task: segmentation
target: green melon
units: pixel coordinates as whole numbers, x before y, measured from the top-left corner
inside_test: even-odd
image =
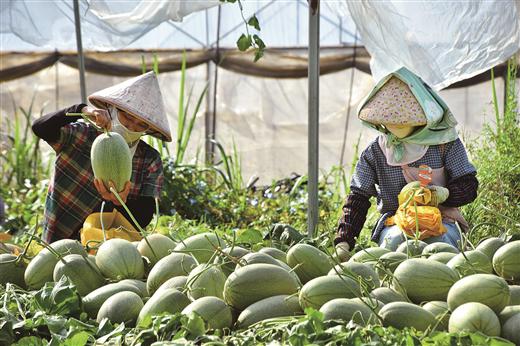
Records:
[[[406,302],[407,298],[400,293],[390,288],[386,287],[379,287],[381,288],[377,288],[370,293],[370,296],[380,301],[385,304],[387,304],[393,302]]]
[[[185,253],[191,254],[199,263],[204,263],[208,262],[213,255],[217,247],[221,247],[225,245],[223,241],[215,233],[207,232],[194,235],[187,238],[182,241],[175,247],[175,251],[181,251]]]
[[[495,313],[486,305],[476,302],[470,302],[461,305],[454,309],[449,319],[449,333],[455,333],[464,331],[469,332],[480,332],[489,336],[500,336],[501,332],[501,328],[499,320]]]
[[[332,264],[328,256],[320,250],[308,244],[297,244],[291,247],[287,253],[287,263],[294,271],[298,276],[303,284],[317,277],[325,275],[332,268]]]
[[[421,255],[423,251],[428,245],[426,242],[419,240],[406,240],[406,241],[400,244],[397,249],[396,252],[398,252],[406,254],[410,257],[413,257]]]
[[[188,278],[187,276],[176,276],[165,281],[155,292],[159,292],[161,290],[169,288],[175,288],[179,290],[179,291],[183,291],[186,287],[187,282]]]
[[[494,312],[498,313],[509,303],[510,297],[509,287],[503,278],[490,274],[475,274],[462,278],[453,285],[448,294],[447,301],[450,310],[453,311],[459,306],[471,302],[477,302],[489,306]]]
[[[286,263],[287,259],[286,260],[287,255],[285,252],[279,249],[272,247],[264,247],[257,252],[262,253],[272,256],[274,258],[283,262]]]
[[[25,282],[30,289],[39,289],[43,287],[45,283],[53,281],[53,274],[54,268],[59,259],[46,248],[43,249],[31,260],[26,269],[24,275]],[[56,252],[63,256],[71,254],[76,254],[86,256],[88,255],[79,241],[70,239],[64,239],[51,243],[49,246]]]
[[[352,256],[352,254],[350,250],[350,246],[346,243],[340,243],[335,246],[333,254],[333,257],[336,261],[340,262],[344,262],[349,261]]]
[[[223,298],[223,291],[226,277],[219,266],[203,263],[193,269],[188,276],[187,280],[188,296],[193,300],[207,296],[214,296],[219,298]]]
[[[342,320],[346,322],[352,321],[363,326],[376,322],[377,318],[373,311],[362,302],[344,298],[339,298],[328,301],[319,310],[323,315],[324,320]]]
[[[378,259],[383,255],[390,252],[388,249],[380,247],[373,247],[369,248],[363,249],[357,252],[350,258],[349,262],[351,261],[363,263],[365,262],[377,260]]]
[[[499,275],[505,279],[516,283],[520,283],[520,240],[517,240],[506,244],[498,249],[495,253],[492,260],[494,271]]]
[[[381,279],[383,279],[387,276],[389,272],[393,273],[400,263],[401,263],[408,258],[405,254],[398,252],[392,252],[385,254],[380,257],[378,262],[376,265],[376,271]]]
[[[491,237],[480,242],[476,248],[476,250],[478,250],[482,252],[487,255],[490,259],[492,259],[496,251],[505,244],[505,241],[500,238],[496,237]]]
[[[517,314],[508,319],[502,328],[502,337],[510,341],[516,345],[520,345],[520,313],[517,313]]]
[[[401,263],[394,272],[394,278],[392,282],[392,287],[398,291],[404,290],[405,293],[412,302],[417,303],[425,302],[435,300],[446,300],[449,290],[458,279],[457,273],[444,264],[438,262],[420,258],[409,259]]]
[[[428,259],[428,260],[432,261],[436,261],[441,263],[446,264],[453,258],[456,256],[457,256],[457,254],[446,252],[439,252],[441,253],[436,253],[429,256]]]
[[[423,249],[422,254],[422,255],[427,256],[437,253],[445,252],[457,254],[460,252],[457,248],[450,244],[442,242],[435,242],[430,244],[429,244]]]
[[[91,165],[95,178],[100,179],[108,189],[110,180],[113,182],[118,192],[122,191],[126,182],[130,180],[132,173],[132,156],[128,145],[122,136],[114,132],[109,132],[98,135],[92,144],[91,149]]]
[[[361,296],[361,291],[358,283],[349,277],[345,276],[323,276],[314,279],[306,283],[302,288],[299,294],[299,298],[300,306],[304,309],[311,307],[317,310],[324,304],[332,299],[341,298],[353,298]]]
[[[517,314],[520,314],[520,305],[517,305],[513,306],[506,306],[498,315],[501,325],[504,325],[507,321],[508,319]]]
[[[130,279],[125,279],[118,282],[132,285],[140,291],[140,293],[139,295],[144,298],[145,297],[149,297],[150,295],[147,289],[147,287],[146,282],[140,281],[142,280]]]
[[[82,298],[83,308],[90,318],[96,318],[99,310],[104,302],[110,297],[117,293],[127,291],[133,292],[141,296],[141,292],[138,288],[133,285],[129,283],[123,283],[119,282],[105,285],[89,293],[89,294]]]
[[[520,286],[516,285],[511,285],[509,286],[510,290],[510,301],[509,305],[520,305]]]
[[[96,289],[104,285],[105,281],[95,263],[86,257],[76,254],[72,254],[66,256],[56,264],[53,273],[53,278],[55,282],[59,281],[62,276],[67,276],[71,282],[75,285],[78,292],[81,296],[85,296]]]
[[[286,270],[279,266],[268,264],[252,264],[238,269],[229,276],[226,281],[224,287],[224,299],[227,304],[238,310],[243,310],[248,306],[260,300],[277,295],[291,295],[297,292],[299,287],[299,282]]]
[[[137,248],[140,254],[148,259],[153,267],[160,259],[169,255],[171,250],[175,249],[176,243],[172,239],[164,235],[157,233],[147,236],[138,243]]]
[[[433,328],[436,323],[435,316],[430,312],[415,304],[404,302],[394,302],[386,304],[380,311],[379,315],[382,319],[383,324],[386,328],[390,326],[395,328],[402,329],[408,327],[412,327],[419,331],[425,331],[429,328]]]
[[[231,309],[222,299],[211,296],[207,296],[195,300],[182,310],[182,314],[188,315],[192,313],[195,313],[203,319],[208,326],[209,329],[217,329],[232,328],[233,320]]]
[[[238,265],[237,263],[237,268],[248,265],[253,264],[264,263],[268,264],[279,265],[279,264],[278,260],[271,256],[267,254],[256,252],[258,253],[249,253],[240,258]]]
[[[350,277],[359,283],[363,283],[369,291],[380,286],[379,278],[376,272],[370,266],[365,263],[351,262],[345,262],[337,265],[329,271],[328,275],[339,275],[337,274],[345,275]]]
[[[350,299],[350,300],[361,303],[362,304],[366,306],[372,311],[378,313],[385,304],[381,301],[372,297],[363,297],[359,298],[354,298]],[[376,323],[376,321],[373,322]]]
[[[105,300],[99,309],[97,316],[97,322],[100,323],[105,318],[106,318],[113,323],[120,323],[124,322],[126,326],[133,326],[143,306],[142,298],[134,292],[128,291],[124,291],[115,294]]]
[[[216,264],[220,264],[222,270],[225,275],[228,276],[235,270],[238,260],[250,252],[244,248],[237,246],[232,247],[227,247],[221,250],[225,254],[221,254],[215,258],[214,263]],[[233,257],[233,259],[226,256],[227,255]]]
[[[7,283],[11,283],[16,285],[22,288],[25,288],[24,274],[25,272],[25,266],[23,262],[15,263],[17,256],[10,254],[0,254],[0,285],[6,285]]]
[[[153,294],[165,281],[173,277],[187,275],[197,264],[195,258],[187,254],[179,253],[173,253],[158,261],[154,267],[151,270],[148,276],[147,283],[147,289],[149,294]]]
[[[144,305],[139,314],[137,320],[137,325],[144,328],[150,326],[153,316],[165,313],[170,314],[174,314],[180,312],[191,303],[190,299],[185,294],[174,288],[168,288],[155,293]]]
[[[451,259],[447,264],[447,266],[459,273],[461,277],[480,273],[489,274],[493,273],[493,269],[491,259],[486,255],[478,250],[471,250],[460,253]]]
[[[112,239],[109,239],[100,246],[96,254],[96,263],[103,275],[108,278],[113,280],[134,279],[142,279],[144,276],[144,267],[143,260],[139,251],[128,241],[123,239],[116,238]]]
[[[241,312],[237,320],[237,328],[243,329],[247,328],[257,322],[270,318],[290,316],[301,315],[303,312],[299,304],[297,296],[277,295],[263,299],[252,304]]]
[[[434,315],[438,322],[437,326],[435,329],[439,331],[447,331],[449,326],[449,318],[451,314],[448,305],[445,301],[431,301],[422,306],[424,309],[430,312]]]

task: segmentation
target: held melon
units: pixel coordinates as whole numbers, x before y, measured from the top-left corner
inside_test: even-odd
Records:
[[[254,303],[241,312],[237,320],[237,328],[244,329],[252,325],[257,322],[270,318],[290,316],[301,315],[303,312],[299,304],[297,296],[281,295],[276,295],[278,296],[269,297]]]
[[[436,300],[446,300],[449,290],[458,279],[457,273],[444,264],[438,262],[420,258],[409,259],[401,263],[394,272],[394,278],[392,282],[392,287],[399,292],[402,288],[413,303],[418,303]]]
[[[173,277],[187,275],[197,264],[195,259],[188,254],[178,253],[173,253],[158,261],[154,267],[151,270],[148,276],[147,283],[147,289],[149,294],[153,294],[165,281]]]
[[[459,306],[471,302],[477,302],[486,305],[492,309],[495,313],[499,313],[509,303],[510,297],[509,287],[503,278],[490,274],[475,274],[462,278],[453,285],[448,294],[447,301],[450,310],[453,311]]]
[[[348,276],[355,280],[355,281],[359,283],[363,283],[367,288],[370,291],[380,286],[380,282],[379,277],[372,267],[365,263],[351,262],[345,262],[337,265],[329,271],[328,275],[339,275],[337,274]]]
[[[223,298],[223,291],[226,277],[219,267],[215,265],[210,265],[203,263],[193,269],[188,276],[187,281],[188,295],[191,299],[195,300],[202,297],[209,296],[214,296],[219,298]]]
[[[62,276],[67,276],[71,282],[75,285],[78,292],[82,297],[85,296],[96,289],[104,285],[105,281],[99,270],[94,262],[86,257],[76,254],[72,254],[66,256],[56,264],[53,273],[53,277],[55,282],[59,281]]]
[[[132,279],[142,279],[144,276],[144,264],[141,255],[132,243],[126,240],[117,238],[113,238],[106,241],[100,246],[95,257],[97,265],[105,277],[115,280]]]
[[[59,259],[45,247],[31,260],[26,269],[24,275],[25,282],[30,289],[39,289],[43,287],[45,283],[53,281],[53,271]],[[53,250],[61,255],[78,254],[78,255],[87,256],[87,253],[79,241],[70,239],[63,239],[52,243],[49,245]]]
[[[480,332],[489,336],[500,336],[501,332],[501,327],[499,319],[493,311],[486,305],[476,302],[470,302],[461,305],[454,309],[449,319],[449,333],[455,333],[464,331],[469,332]]]
[[[451,259],[447,264],[447,266],[458,272],[461,277],[467,276],[473,274],[477,274],[482,273],[489,274],[493,273],[493,269],[491,259],[486,255],[478,250],[471,250],[460,253]]]
[[[503,239],[496,237],[492,237],[482,241],[477,245],[476,250],[478,250],[482,252],[487,255],[490,259],[492,259],[497,250],[504,245],[505,245],[505,241]]]
[[[174,314],[180,312],[191,303],[190,299],[183,293],[173,288],[168,288],[156,293],[145,303],[140,312],[137,319],[137,325],[140,327],[147,327],[151,324],[153,316],[165,313]]]
[[[133,292],[141,296],[141,292],[138,288],[133,285],[129,283],[124,283],[118,282],[105,285],[89,293],[89,294],[82,298],[83,308],[90,318],[96,318],[99,310],[104,302],[110,297],[120,292],[128,291]]]
[[[9,254],[0,254],[0,285],[6,285],[7,283],[11,283],[16,285],[22,288],[25,288],[24,274],[25,272],[25,266],[21,260],[19,264],[14,262],[17,258],[17,256]]]
[[[302,288],[299,294],[299,298],[300,306],[304,309],[311,307],[317,310],[321,308],[321,306],[332,299],[341,298],[353,298],[361,296],[361,291],[358,283],[351,278],[346,276],[321,276],[323,277],[318,277],[306,283]]]
[[[268,264],[252,264],[238,269],[229,276],[226,281],[224,287],[224,299],[227,304],[238,310],[243,310],[248,306],[258,301],[272,296],[281,295],[290,295],[296,293],[299,287],[299,283],[296,278],[287,271],[279,266]]]
[[[308,244],[297,244],[291,247],[287,253],[287,263],[294,271],[300,279],[303,284],[319,276],[327,275],[327,272],[332,268],[332,264],[328,256],[320,250]]]
[[[370,293],[370,296],[380,301],[384,304],[387,304],[393,302],[407,302],[407,298],[400,293],[390,288],[386,287],[379,287],[381,288],[377,288]]]
[[[126,326],[133,326],[143,306],[142,298],[134,292],[128,291],[124,291],[115,294],[107,299],[101,306],[97,314],[97,322],[100,323],[105,318],[106,318],[113,323],[120,323],[124,322]]]
[[[377,318],[371,309],[362,302],[358,300],[342,298],[338,298],[326,302],[319,310],[323,315],[324,320],[342,320],[346,322],[352,321],[360,325],[364,326],[368,324],[376,322]]]
[[[517,240],[506,244],[498,249],[495,253],[492,260],[494,271],[499,275],[505,279],[516,283],[520,283],[520,240]]]
[[[132,172],[132,156],[128,145],[120,134],[113,132],[99,134],[94,141],[91,148],[91,165],[95,178],[100,179],[108,189],[110,180],[113,182],[117,191],[122,191],[126,182],[130,180]]]
[[[149,259],[153,267],[160,259],[169,255],[170,251],[175,248],[176,244],[173,240],[166,236],[158,233],[156,233],[147,236],[138,243],[137,249],[141,255]]]
[[[185,253],[191,254],[199,263],[205,263],[209,261],[215,251],[215,247],[221,247],[225,245],[223,241],[216,234],[209,232],[198,234],[189,237],[178,243],[174,250],[177,251],[182,251]]]
[[[211,296],[206,296],[198,299],[192,302],[182,310],[182,314],[188,315],[192,313],[195,313],[201,317],[210,329],[217,329],[232,328],[233,320],[231,309],[222,299]]]
[[[400,329],[407,327],[412,327],[419,331],[425,331],[429,328],[432,328],[436,323],[435,316],[430,312],[415,304],[404,302],[393,302],[385,305],[379,312],[379,316],[382,318],[383,326],[387,327],[391,326]]]

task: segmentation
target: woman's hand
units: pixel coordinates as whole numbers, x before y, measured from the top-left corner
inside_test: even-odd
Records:
[[[114,194],[109,190],[107,190],[103,182],[98,179],[94,179],[94,184],[97,190],[101,196],[103,200],[110,201],[115,205],[120,206],[121,204]],[[127,198],[130,191],[131,184],[130,181],[127,181],[124,186],[123,190],[118,193],[122,201],[126,203]],[[114,183],[110,180],[109,185],[116,190]]]
[[[111,119],[110,115],[107,110],[103,109],[98,109],[90,106],[86,106],[81,109],[82,113],[86,114],[90,119],[96,123],[96,125],[104,129],[109,130],[111,129]]]

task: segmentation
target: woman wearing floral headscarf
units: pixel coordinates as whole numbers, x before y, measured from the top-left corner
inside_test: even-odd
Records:
[[[351,184],[351,191],[346,199],[334,243],[343,248],[352,249],[365,221],[370,204],[370,197],[377,197],[377,206],[381,216],[372,232],[372,240],[377,242],[381,246],[394,251],[406,238],[401,228],[390,221],[399,207],[398,196],[407,183],[419,180],[419,167],[425,165],[431,168],[431,183],[429,187],[434,197],[438,192],[440,201],[445,199],[438,207],[442,216],[443,235],[422,239],[428,243],[440,241],[456,246],[461,237],[455,222],[464,230],[469,227],[457,208],[471,202],[476,198],[478,185],[475,168],[469,161],[464,147],[457,134],[455,127],[457,122],[443,100],[417,76],[404,67],[382,79],[360,105],[358,116],[363,123],[382,133],[361,153]]]

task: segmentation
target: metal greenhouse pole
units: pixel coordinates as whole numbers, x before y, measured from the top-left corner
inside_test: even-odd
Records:
[[[320,0],[309,0],[309,42],[308,71],[308,215],[307,228],[309,237],[313,237],[318,223],[318,179],[319,157],[319,74],[320,70],[319,53],[319,48]]]
[[[80,74],[80,83],[81,97],[82,103],[86,103],[87,101],[86,95],[85,78],[84,53],[83,55],[82,41],[81,26],[80,22],[79,5],[78,0],[74,0],[74,9],[75,27],[77,47],[78,63],[78,67]]]

